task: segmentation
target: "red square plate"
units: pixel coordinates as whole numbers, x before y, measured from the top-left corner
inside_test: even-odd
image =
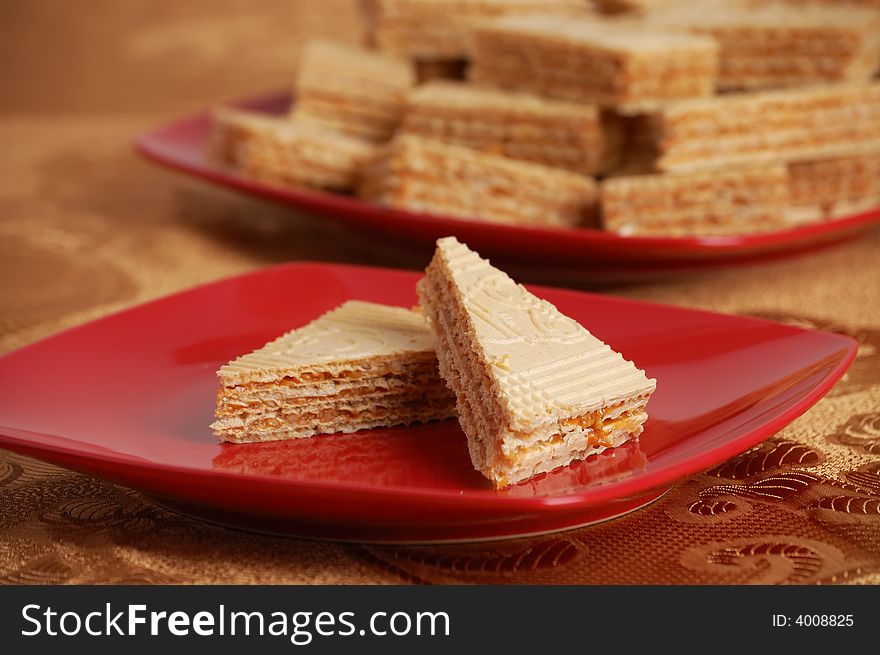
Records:
[[[516,226],[394,210],[348,196],[271,185],[247,179],[212,166],[205,161],[204,153],[211,126],[210,111],[204,111],[159,127],[141,136],[136,143],[137,150],[151,160],[215,183],[296,208],[319,213],[329,219],[356,229],[369,236],[381,236],[383,244],[417,250],[428,259],[437,238],[453,234],[482,254],[533,279],[576,279],[601,282],[635,280],[769,259],[814,249],[852,237],[880,222],[880,209],[846,217],[780,231],[749,235],[717,237],[627,237],[594,229],[582,229]],[[291,102],[289,94],[277,94],[230,104],[273,114],[286,114]]]
[[[470,465],[464,435],[455,420],[407,428],[382,429],[277,443],[221,446],[210,432],[219,366],[351,298],[411,307],[416,301],[414,286],[419,273],[347,266],[297,263],[271,268],[211,284],[155,301],[62,333],[0,358],[0,445],[137,488],[184,512],[235,526],[322,538],[380,542],[418,542],[489,539],[559,530],[611,518],[650,502],[677,480],[729,458],[773,434],[815,403],[841,376],[855,355],[856,343],[847,337],[763,321],[539,287],[532,288],[658,379],[645,430],[639,441],[498,492]]]

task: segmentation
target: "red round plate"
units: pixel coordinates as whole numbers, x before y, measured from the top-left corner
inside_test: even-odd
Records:
[[[636,442],[497,493],[470,465],[465,438],[455,420],[407,428],[384,429],[267,444],[219,445],[210,430],[217,386],[216,369],[223,363],[309,321],[349,298],[409,306],[416,302],[414,287],[419,273],[337,265],[289,264],[217,282],[143,305],[67,331],[0,358],[0,445],[139,489],[198,516],[237,526],[312,537],[377,542],[426,542],[499,538],[559,530],[610,518],[649,502],[675,481],[720,462],[756,444],[789,423],[825,394],[853,360],[857,344],[847,337],[756,320],[540,287],[531,287],[658,379],[644,433]]]
[[[427,214],[416,214],[390,209],[349,196],[275,186],[250,180],[211,166],[204,159],[205,146],[211,127],[210,111],[204,111],[160,127],[141,136],[136,142],[138,152],[156,162],[216,183],[298,208],[313,211],[370,235],[382,235],[383,242],[420,248],[427,259],[437,238],[453,234],[484,255],[507,264],[514,262],[526,266],[518,270],[533,271],[530,277],[548,279],[545,272],[590,280],[610,280],[641,279],[658,275],[687,272],[752,261],[759,261],[811,250],[850,238],[880,222],[880,209],[851,216],[780,231],[749,235],[720,237],[626,237],[600,230],[515,226]],[[275,94],[230,104],[274,114],[286,113],[291,102],[290,94]]]

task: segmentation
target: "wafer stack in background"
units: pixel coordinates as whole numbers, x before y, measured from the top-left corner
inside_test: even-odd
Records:
[[[626,235],[675,236],[699,235],[704,236],[756,233],[785,228],[789,224],[786,213],[789,203],[789,180],[785,164],[717,172],[670,175],[657,174],[609,178],[601,183],[601,212],[605,229]]]
[[[400,209],[518,225],[596,227],[596,178],[608,178],[603,226],[622,234],[699,235],[762,231],[836,216],[870,207],[876,196],[869,179],[873,158],[880,155],[880,62],[880,11],[865,1],[804,3],[793,0],[596,0],[369,0],[371,39],[382,53],[319,41],[307,43],[299,66],[289,127],[281,120],[219,114],[212,143],[212,158],[252,178],[278,184],[348,192],[354,187],[362,198]],[[411,66],[414,62],[430,75],[460,75],[469,60],[468,81],[416,84]],[[787,167],[789,204],[780,223],[779,166]],[[852,176],[852,181],[816,182],[824,174]],[[718,180],[686,175],[717,170]],[[772,172],[766,180],[756,178],[755,167]],[[767,202],[764,208],[737,205]],[[606,16],[597,10],[625,12]]]
[[[269,441],[397,425],[447,418],[454,415],[454,399],[439,375],[431,334],[422,314],[406,309],[350,300],[304,327],[292,331],[250,354],[237,358],[221,368],[217,373],[222,385],[217,396],[216,420],[211,426],[220,440],[240,443]]]
[[[850,154],[880,151],[880,82],[814,86],[793,89],[734,94],[671,104],[649,117],[647,130],[656,155],[655,164],[658,170],[671,171],[717,168],[768,162],[808,160]]]
[[[720,62],[717,86],[721,90],[779,88],[828,82],[859,81],[869,79],[880,63],[880,11],[851,7],[844,10],[830,5],[814,4],[799,6],[777,2],[754,5],[745,0],[701,0],[697,11],[693,1],[664,2],[644,15],[646,25],[684,29],[694,33],[713,37],[720,45]]]
[[[301,54],[294,88],[295,102],[292,109],[292,116],[297,122],[314,124],[373,141],[385,141],[391,137],[400,121],[406,96],[414,82],[413,71],[407,63],[384,55],[324,40],[312,40],[306,44]]]
[[[587,14],[588,6],[585,0],[362,0],[362,5],[368,24],[369,42],[379,50],[413,61],[421,79],[463,72],[463,64],[468,58],[468,42],[470,29],[481,21],[491,18],[510,15],[542,13]]]
[[[789,165],[791,208],[789,212],[789,219],[796,222],[811,222],[864,211],[880,206],[880,150],[867,154],[798,162]]]
[[[670,101],[710,95],[714,90],[718,63],[718,45],[712,38],[667,30],[656,30],[636,22],[597,18],[574,18],[541,15],[501,19],[478,25],[473,29],[471,76],[475,81],[511,89],[533,92],[549,97],[610,107],[626,114],[655,109]]]
[[[647,416],[646,405],[656,383],[571,318],[564,316],[549,302],[539,299],[451,236],[438,241],[435,255],[418,285],[419,298],[432,322],[441,374],[455,393],[459,420],[467,437],[472,462],[498,489],[621,444],[640,434]]]
[[[304,125],[281,118],[248,111],[223,108],[214,111],[212,136],[209,145],[208,157],[222,166],[232,168],[244,176],[270,184],[300,186],[339,191],[351,191],[360,169],[375,150],[372,144],[312,125]]]
[[[595,218],[596,184],[591,178],[534,163],[519,161],[429,139],[404,134],[397,137],[380,151],[365,168],[358,192],[362,198],[396,208],[416,212],[425,212],[447,216],[478,217],[483,220],[502,223],[565,226],[583,225]]]
[[[620,121],[614,116],[604,116],[596,106],[543,99],[534,96],[451,82],[435,82],[418,87],[410,96],[401,128],[402,133],[412,134],[532,162],[593,175],[614,166],[619,160],[621,136]]]

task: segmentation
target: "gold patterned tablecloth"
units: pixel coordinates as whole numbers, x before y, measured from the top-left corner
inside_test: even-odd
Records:
[[[267,537],[208,525],[168,512],[134,491],[0,450],[0,582],[333,583],[474,582],[557,583],[880,583],[880,233],[875,231],[855,242],[795,259],[607,291],[630,297],[811,325],[855,336],[862,345],[853,367],[825,400],[758,448],[683,483],[648,508],[618,520],[558,535],[477,545],[390,547],[346,545]],[[129,144],[135,135],[163,120],[213,103],[289,85],[302,37],[308,33],[359,41],[362,29],[353,2],[275,0],[256,5],[242,0],[129,3],[95,0],[74,3],[35,0],[0,5],[0,54],[6,63],[0,103],[0,353],[138,302],[223,276],[286,260],[315,259],[386,265],[410,264],[315,219],[164,172],[136,158]]]

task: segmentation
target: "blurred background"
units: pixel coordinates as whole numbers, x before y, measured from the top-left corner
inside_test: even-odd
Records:
[[[354,42],[363,38],[357,3],[340,0],[199,1],[86,0],[74,3],[38,0],[0,3],[0,55],[7,64],[0,92],[0,135],[4,144],[0,167],[0,350],[6,351],[73,324],[144,299],[273,262],[302,258],[359,261],[371,259],[357,245],[326,237],[320,224],[279,208],[160,171],[134,155],[130,142],[141,132],[167,119],[235,97],[290,87],[301,42],[306,35],[323,35]]]
[[[322,35],[359,44],[364,36],[358,0],[262,0],[256,3],[243,0],[160,0],[152,3],[139,0],[85,0],[73,4],[54,0],[3,3],[0,12],[3,34],[0,50],[9,67],[0,101],[5,111],[74,113],[107,112],[138,114],[154,112],[171,116],[228,100],[230,91],[246,94],[290,85],[302,39]]]

